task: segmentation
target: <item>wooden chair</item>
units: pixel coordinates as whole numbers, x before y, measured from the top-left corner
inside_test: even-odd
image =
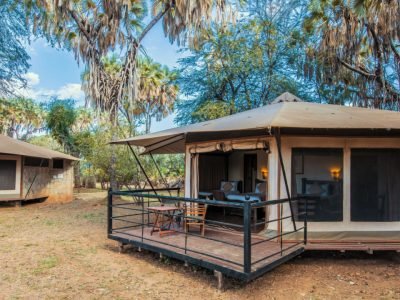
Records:
[[[184,211],[184,224],[185,232],[188,232],[190,226],[199,226],[200,232],[201,230],[201,235],[204,236],[205,232],[205,220],[207,209],[207,205],[194,203],[192,204],[186,205]]]

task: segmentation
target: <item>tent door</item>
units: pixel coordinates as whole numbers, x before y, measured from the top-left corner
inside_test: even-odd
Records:
[[[244,180],[244,191],[245,193],[249,193],[254,192],[255,186],[255,181],[257,174],[257,154],[245,154],[244,157],[244,172],[243,176]]]

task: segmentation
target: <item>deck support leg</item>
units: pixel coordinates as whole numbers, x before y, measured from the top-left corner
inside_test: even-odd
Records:
[[[15,202],[15,207],[20,207],[18,208],[22,207],[22,201],[20,200],[16,201]]]
[[[396,250],[393,254],[394,254],[393,256],[393,260],[398,263],[400,263],[400,250]]]
[[[121,254],[125,252],[125,246],[128,244],[124,243],[119,243],[119,253]]]
[[[224,278],[223,274],[219,271],[214,270],[214,275],[217,279],[217,286],[218,290],[222,290],[224,286]]]
[[[189,265],[187,261],[184,261],[184,267],[189,267]]]
[[[164,257],[162,253],[159,253],[160,260],[162,260]]]
[[[137,251],[140,252],[142,252],[142,248],[140,247],[138,247]]]
[[[373,254],[373,250],[372,249],[368,249],[367,252],[368,254],[372,255]]]

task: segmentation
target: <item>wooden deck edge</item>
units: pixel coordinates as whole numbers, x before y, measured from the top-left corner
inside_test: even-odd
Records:
[[[36,197],[32,197],[34,198],[30,197],[25,199],[26,198],[0,198],[0,202],[7,202],[24,201],[28,201],[44,199],[50,197],[48,196],[40,196]]]
[[[274,261],[256,269],[251,271],[250,273],[241,272],[219,264],[217,263],[209,262],[201,258],[196,258],[187,254],[180,253],[158,246],[152,245],[139,241],[111,234],[109,234],[107,238],[123,243],[133,245],[152,252],[159,253],[172,258],[208,269],[214,271],[218,271],[229,277],[238,279],[247,282],[261,276],[275,268],[299,255],[304,252],[304,246],[292,250],[294,251],[288,251],[285,255]]]
[[[347,243],[334,242],[330,243],[308,243],[305,247],[306,250],[315,251],[331,251],[329,250],[338,251],[368,251],[366,252],[375,251],[400,251],[400,242],[395,243],[393,242],[378,243],[374,242],[352,243],[346,242]]]
[[[161,253],[167,256],[178,260],[205,268],[214,271],[218,271],[230,277],[236,278],[244,281],[248,281],[248,274],[231,269],[220,265],[208,262],[204,260],[192,257],[192,256],[179,253],[158,246],[150,245],[146,243],[130,239],[124,238],[112,234],[108,234],[108,238],[114,240],[124,243],[128,244],[132,244],[135,246],[140,247],[149,251],[157,253]]]

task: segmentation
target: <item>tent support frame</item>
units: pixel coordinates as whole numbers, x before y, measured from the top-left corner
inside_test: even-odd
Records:
[[[279,127],[274,130],[274,135],[277,145],[279,160],[281,168],[285,186],[286,191],[291,214],[291,217],[294,228],[295,231],[296,229],[296,225],[293,208],[291,195],[288,183],[286,171],[284,163],[282,154],[281,141],[281,136],[280,129]]]
[[[169,195],[172,196],[171,191],[170,192],[169,188],[168,184],[159,167],[159,166],[154,158],[153,154],[151,153],[153,152],[149,152],[149,154],[162,180],[165,186],[168,190]]]
[[[143,166],[137,156],[132,147],[129,143],[130,142],[126,142],[126,143],[128,146],[135,159],[135,160],[139,166],[139,167],[145,176],[146,179],[155,195],[158,195],[157,192],[154,187]]]

